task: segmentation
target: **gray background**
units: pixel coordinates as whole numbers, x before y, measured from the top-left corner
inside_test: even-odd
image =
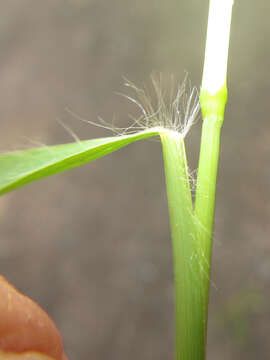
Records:
[[[144,141],[88,165],[28,186],[1,198],[0,207],[0,271],[22,291],[30,296],[49,312],[62,332],[66,351],[71,359],[85,360],[94,359],[173,359],[173,281],[171,248],[161,151],[159,142]],[[128,125],[128,114],[137,114],[137,109],[114,92],[124,92],[123,75],[141,86],[153,70],[174,74],[180,81],[188,70],[192,83],[199,87],[203,61],[208,5],[207,0],[137,0],[133,1],[115,0],[13,0],[0,3],[0,114],[1,118],[0,151],[73,141],[71,137],[57,121],[62,121],[72,129],[80,139],[111,135],[106,131],[87,124],[66,112],[66,106],[81,117],[94,121],[100,116],[109,122],[115,117],[119,126]],[[270,5],[268,1],[236,0],[233,18],[228,77],[229,99],[223,131],[220,169],[218,185],[209,325],[208,359],[268,359],[270,351],[270,308],[269,304],[270,264],[269,218],[270,212],[269,171],[270,130],[269,19]],[[192,168],[196,169],[199,144],[200,123],[197,123],[188,139],[189,156]]]

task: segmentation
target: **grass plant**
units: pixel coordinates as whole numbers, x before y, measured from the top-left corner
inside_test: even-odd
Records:
[[[200,101],[203,120],[195,202],[193,205],[184,139],[198,113],[199,103],[194,90],[187,96],[183,86],[177,87],[173,95],[166,96],[157,81],[153,79],[153,86],[156,96],[156,101],[152,102],[143,89],[137,89],[132,83],[127,84],[137,92],[137,99],[129,98],[138,105],[142,112],[142,116],[132,129],[122,135],[42,148],[3,154],[0,158],[0,194],[4,194],[36,180],[82,165],[121,148],[133,142],[155,136],[160,136],[162,145],[164,161],[173,249],[175,288],[175,360],[205,360],[206,354],[208,305],[212,238],[215,202],[216,183],[219,157],[220,135],[227,97],[226,77],[231,15],[233,0],[210,0],[209,16],[203,77],[200,95]]]

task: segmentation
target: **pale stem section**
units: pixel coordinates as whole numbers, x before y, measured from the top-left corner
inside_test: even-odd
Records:
[[[205,57],[202,85],[202,90],[207,90],[212,95],[219,91],[226,82],[227,65],[229,42],[231,19],[233,0],[210,0],[207,35]]]

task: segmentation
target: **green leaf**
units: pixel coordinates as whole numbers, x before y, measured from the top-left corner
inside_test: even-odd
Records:
[[[18,151],[0,155],[0,195],[16,189],[26,184],[67,170],[87,163],[117,150],[133,142],[150,137],[159,135],[158,129],[150,129],[135,134],[95,139],[73,143],[39,148],[23,151]]]

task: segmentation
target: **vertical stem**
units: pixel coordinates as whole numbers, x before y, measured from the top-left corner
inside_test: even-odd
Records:
[[[208,305],[209,295],[209,286],[211,262],[212,236],[214,219],[215,204],[216,184],[218,167],[220,143],[220,134],[222,122],[220,116],[216,114],[215,116],[204,116],[201,141],[199,164],[195,204],[194,215],[194,219],[197,231],[197,246],[199,267],[200,267],[202,295],[202,305],[204,313],[205,325],[204,334],[205,332],[205,341],[206,343],[207,331]]]
[[[219,157],[220,135],[227,97],[226,76],[231,15],[233,0],[210,0],[209,17],[202,87],[200,96],[203,122],[195,205],[193,209],[185,150],[183,138],[173,132],[167,131],[161,133],[168,199],[173,246],[175,289],[175,360],[205,360],[206,352],[208,304],[212,235],[214,215],[216,184]]]
[[[204,64],[202,84],[202,90],[207,90],[211,95],[215,95],[226,84],[227,64],[229,45],[230,32],[232,8],[234,0],[210,0],[208,23]]]
[[[201,93],[200,97],[203,120],[200,152],[194,215],[194,219],[197,230],[197,244],[199,264],[201,273],[202,301],[204,312],[204,318],[207,319],[208,313],[208,304],[212,238],[214,218],[216,186],[218,167],[220,143],[220,134],[224,116],[225,107],[227,99],[226,77],[231,18],[233,0],[210,0],[207,37],[204,68]],[[205,338],[206,340],[207,322],[205,322]]]
[[[193,221],[193,209],[185,149],[183,138],[179,134],[168,131],[161,134],[167,190],[170,219],[173,247],[175,298],[175,360],[204,360],[204,354],[205,344],[204,323],[205,323],[201,292],[201,282],[195,248],[196,246],[196,233]]]

